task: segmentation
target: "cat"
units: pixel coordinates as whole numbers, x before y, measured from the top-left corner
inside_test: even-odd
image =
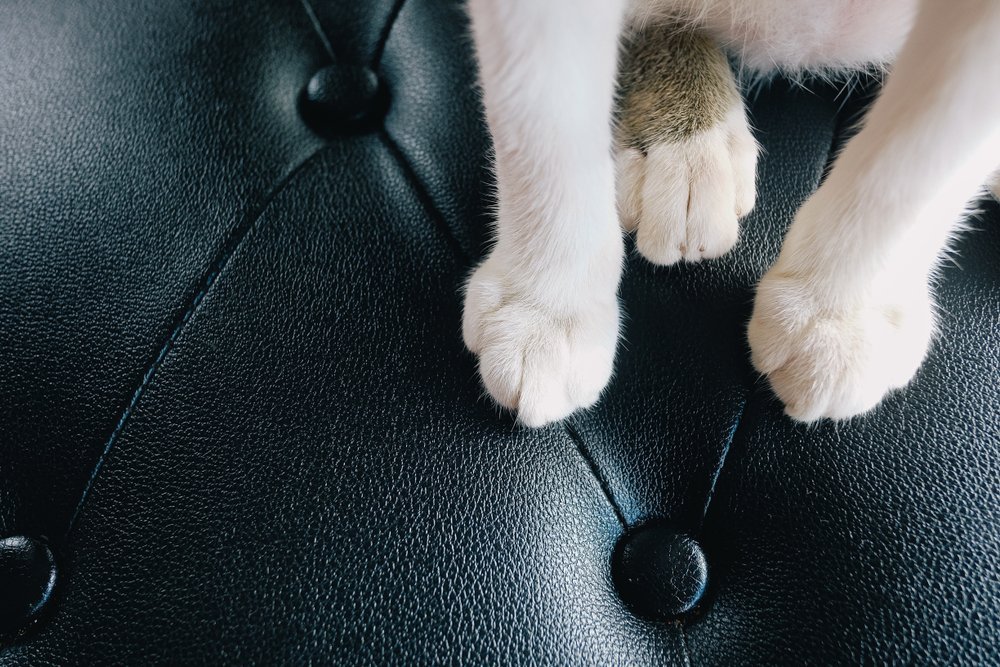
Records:
[[[925,357],[936,327],[930,278],[968,203],[987,181],[1000,182],[1000,1],[981,0],[470,0],[469,6],[487,122],[494,141],[498,205],[495,245],[467,281],[462,328],[464,342],[478,356],[480,376],[489,395],[527,427],[543,426],[596,403],[612,374],[620,324],[617,291],[623,263],[622,227],[635,233],[637,250],[655,265],[711,259],[728,251],[738,239],[739,219],[754,207],[757,148],[728,58],[752,74],[823,72],[892,64],[887,81],[863,126],[838,157],[828,178],[798,211],[775,263],[758,284],[748,332],[752,364],[766,377],[790,417],[801,422],[852,417],[870,411],[889,392],[908,384]]]

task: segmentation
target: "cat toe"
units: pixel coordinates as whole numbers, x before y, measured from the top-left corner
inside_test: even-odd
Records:
[[[494,263],[487,261],[474,273],[467,286],[463,323],[463,333],[467,347],[479,356],[478,372],[489,396],[500,406],[514,413],[519,424],[530,427],[539,427],[563,419],[575,411],[593,406],[611,377],[618,335],[619,317],[618,305],[613,293],[604,299],[588,293],[574,304],[556,308],[537,294],[528,294],[512,287]]]
[[[870,295],[864,299],[845,301],[834,307],[811,292],[812,279],[791,277],[772,271],[760,283],[748,332],[752,364],[765,376],[776,395],[784,404],[786,414],[797,421],[809,423],[822,419],[842,420],[865,413],[876,407],[888,393],[909,383],[927,354],[934,328],[932,304],[926,286],[917,286],[905,294]]]
[[[618,210],[624,229],[635,232],[637,250],[654,264],[668,265],[683,261],[694,262],[718,257],[729,251],[738,241],[739,219],[753,209],[756,193],[755,178],[758,147],[747,126],[744,110],[741,106],[732,111],[726,120],[709,129],[682,139],[665,140],[651,146],[644,152],[631,148],[618,152]]]

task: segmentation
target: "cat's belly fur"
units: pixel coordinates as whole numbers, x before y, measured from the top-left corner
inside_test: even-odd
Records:
[[[744,66],[757,71],[783,70],[797,71],[833,68],[850,68],[891,61],[902,45],[915,17],[920,0],[630,0],[632,24],[654,17],[675,17],[692,21],[709,32],[726,48],[743,61]]]

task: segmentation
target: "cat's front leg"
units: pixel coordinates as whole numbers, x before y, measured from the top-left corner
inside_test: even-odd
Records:
[[[484,386],[495,401],[516,413],[519,423],[539,427],[594,403],[611,376],[619,326],[617,291],[624,251],[614,203],[614,166],[611,153],[611,112],[619,35],[624,3],[620,0],[472,0],[470,7],[488,123],[494,140],[498,197],[496,241],[487,259],[474,271],[466,286],[462,331],[467,347],[479,357],[479,370]]]
[[[616,120],[618,205],[623,226],[636,234],[636,249],[653,263],[666,265],[717,257],[731,249],[738,239],[739,220],[754,207],[758,147],[748,125],[744,104],[725,55],[709,37],[687,27],[656,23],[639,27],[624,39]]]
[[[1000,3],[960,0],[952,3],[924,2],[912,33],[883,92],[871,111],[865,127],[847,146],[827,180],[798,213],[776,263],[760,282],[748,331],[754,366],[766,375],[790,416],[801,421],[849,417],[871,410],[889,390],[908,384],[928,350],[934,326],[930,281],[937,260],[968,201],[978,193],[1000,156],[1000,93],[994,83],[1000,81]]]
[[[813,228],[809,241],[790,233],[779,260],[758,284],[753,314],[748,329],[754,367],[768,377],[771,387],[784,404],[787,415],[799,421],[812,422],[823,418],[846,419],[873,409],[889,391],[908,385],[925,357],[935,328],[934,309],[929,281],[934,260],[925,249],[883,258],[865,257],[866,251],[832,260],[815,251],[815,243],[826,244],[824,229],[834,232],[843,219],[830,220],[832,212],[842,210],[828,198],[840,198],[836,188],[830,188],[811,199],[795,218],[798,229]],[[857,273],[867,272],[866,261],[880,266],[878,273],[854,283]]]

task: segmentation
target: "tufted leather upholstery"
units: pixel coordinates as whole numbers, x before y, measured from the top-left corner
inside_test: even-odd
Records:
[[[912,387],[863,420],[808,428],[792,424],[748,364],[743,335],[754,283],[771,261],[796,206],[814,188],[846,124],[841,100],[776,84],[756,97],[751,110],[764,147],[759,204],[736,251],[721,261],[664,270],[631,260],[621,294],[629,317],[615,381],[597,409],[538,432],[519,429],[482,400],[473,360],[459,341],[460,284],[488,241],[488,153],[461,6],[448,0],[312,0],[312,13],[298,0],[7,0],[0,29],[0,538],[24,536],[49,544],[59,567],[57,590],[38,621],[0,639],[0,664],[682,664],[982,664],[1000,661],[1000,231],[998,206],[988,203],[941,272],[942,336]],[[700,542],[708,564],[708,590],[694,610],[679,619],[648,618],[618,597],[611,565],[619,538],[646,525],[670,527]],[[377,71],[384,106],[361,125],[310,109],[305,89],[315,73],[331,65]]]

